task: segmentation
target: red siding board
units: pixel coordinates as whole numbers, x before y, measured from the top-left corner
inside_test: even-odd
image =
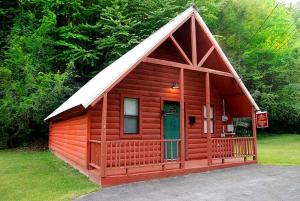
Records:
[[[52,123],[50,127],[49,145],[50,149],[67,159],[73,163],[83,168],[87,167],[86,166],[86,162],[87,132],[87,114],[83,115]]]

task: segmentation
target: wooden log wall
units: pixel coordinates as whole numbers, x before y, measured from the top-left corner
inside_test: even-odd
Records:
[[[68,159],[72,162],[81,167],[86,168],[87,152],[87,115],[85,114],[83,115],[56,122],[52,122],[50,126],[49,146],[51,150]]]
[[[107,141],[118,140],[123,140],[120,136],[120,118],[121,94],[126,95],[133,95],[141,98],[142,124],[141,137],[135,139],[153,140],[162,138],[161,133],[161,100],[166,99],[179,100],[179,89],[171,89],[171,84],[175,82],[179,83],[179,78],[180,74],[179,69],[171,67],[142,63],[128,75],[108,93],[107,129]],[[207,157],[206,149],[206,137],[203,133],[203,106],[205,103],[205,96],[204,75],[199,72],[185,70],[185,76],[184,74],[185,84],[186,120],[186,159],[201,159]],[[215,133],[211,137],[219,137],[222,130],[222,123],[221,119],[222,113],[222,100],[218,93],[213,88],[213,83],[211,83],[212,87],[211,96],[211,101],[215,111]],[[100,140],[101,132],[101,114],[102,104],[101,100],[97,105],[90,110],[91,116],[91,139]],[[196,116],[196,122],[194,126],[189,125],[188,116]],[[110,159],[109,153],[107,154],[108,160]]]

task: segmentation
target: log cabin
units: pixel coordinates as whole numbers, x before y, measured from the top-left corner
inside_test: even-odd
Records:
[[[53,153],[85,174],[92,180],[103,186],[109,186],[118,184],[185,174],[256,163],[257,162],[256,123],[255,114],[259,108],[199,14],[195,8],[190,7],[96,75],[45,119],[49,124],[49,147]],[[236,137],[234,131],[233,118],[246,117],[252,120],[252,137]]]

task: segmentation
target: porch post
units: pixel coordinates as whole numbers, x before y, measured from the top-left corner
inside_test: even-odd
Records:
[[[87,156],[86,165],[86,166],[89,171],[91,168],[90,164],[91,160],[91,145],[90,141],[91,137],[90,138],[91,134],[90,136],[91,132],[90,133],[91,129],[91,111],[89,110],[87,114],[87,149],[86,158]]]
[[[100,165],[101,169],[101,177],[105,177],[106,163],[107,156],[106,145],[106,127],[107,109],[107,93],[104,93],[103,97],[102,110],[102,115],[101,132],[101,161]]]
[[[185,136],[184,130],[185,132],[184,117],[185,117],[184,112],[185,114],[184,107],[184,70],[182,67],[180,70],[180,142],[181,140],[180,147],[180,152],[181,168],[184,168],[185,154]]]
[[[256,113],[254,108],[252,108],[252,126],[253,142],[253,154],[254,152],[253,160],[257,160],[257,140],[256,125]]]
[[[210,83],[209,73],[207,71],[205,79],[205,85],[206,103],[206,108],[207,126],[207,151],[208,161],[208,165],[212,165],[212,149],[211,134],[210,117]]]

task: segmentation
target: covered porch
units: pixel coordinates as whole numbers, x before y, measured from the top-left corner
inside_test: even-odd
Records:
[[[199,172],[256,163],[256,142],[254,137],[230,137],[226,138],[211,138],[211,151],[206,159],[194,160],[181,160],[182,151],[180,150],[181,140],[129,140],[107,141],[106,146],[102,146],[102,149],[105,149],[105,154],[101,154],[101,141],[91,140],[89,142],[91,149],[94,153],[91,158],[89,163],[91,176],[98,182],[101,178],[101,185],[108,186],[130,182],[186,174],[195,172]],[[173,150],[178,150],[174,154]],[[172,148],[176,145],[176,149]]]
[[[256,120],[255,109],[247,99],[244,94],[241,88],[236,85],[231,74],[205,69],[196,69],[200,76],[204,77],[204,102],[206,119],[211,119],[211,104],[211,90],[218,91],[219,95],[218,100],[221,103],[222,98],[228,105],[231,120],[223,122],[222,118],[223,114],[218,115],[218,124],[210,121],[204,121],[203,103],[196,107],[200,109],[200,114],[197,113],[199,109],[193,111],[192,116],[197,116],[198,120],[197,126],[201,128],[201,132],[196,133],[188,129],[190,122],[189,116],[191,115],[187,110],[188,103],[195,100],[193,96],[191,100],[187,100],[185,94],[188,90],[185,89],[185,74],[191,73],[191,69],[187,69],[181,65],[174,69],[179,69],[178,74],[179,87],[175,93],[171,92],[166,95],[175,95],[180,98],[154,97],[160,99],[160,108],[157,108],[160,113],[156,115],[159,120],[160,135],[153,136],[149,139],[141,136],[136,137],[112,139],[111,135],[107,134],[108,102],[109,93],[104,94],[101,101],[101,123],[101,134],[98,139],[92,139],[88,132],[87,165],[90,173],[90,177],[104,186],[109,186],[124,183],[172,176],[218,169],[256,163],[257,159],[256,136]],[[164,100],[174,100],[179,104],[180,116],[178,124],[179,134],[177,139],[166,139],[164,131],[164,121],[163,108]],[[248,137],[237,137],[231,130],[228,134],[226,126],[232,123],[233,117],[247,117],[251,119],[252,123],[252,135]],[[201,157],[194,158],[195,155],[199,155],[199,151],[194,153],[189,153],[189,147],[198,147],[190,150],[190,152],[195,152],[192,150],[200,150]],[[114,96],[112,100],[122,100],[122,95],[118,96]],[[197,140],[189,138],[193,135],[197,135]],[[220,106],[217,112],[222,113],[222,107]],[[213,109],[217,110],[216,101]],[[120,126],[120,134],[124,126]],[[123,118],[118,117],[121,122]],[[158,69],[155,65],[154,69]],[[149,94],[145,93],[145,97]]]

